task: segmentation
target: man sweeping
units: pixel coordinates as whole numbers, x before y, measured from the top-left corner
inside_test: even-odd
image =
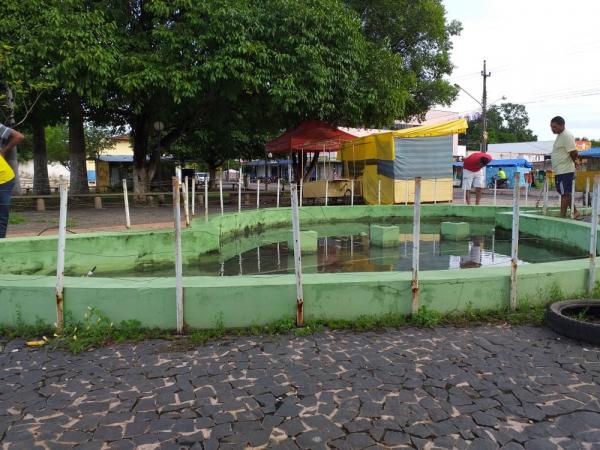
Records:
[[[479,152],[475,152],[467,157],[463,162],[463,188],[465,191],[466,204],[471,205],[471,190],[475,188],[476,196],[476,205],[480,204],[483,189],[485,185],[485,167],[492,160],[492,156],[487,153]]]

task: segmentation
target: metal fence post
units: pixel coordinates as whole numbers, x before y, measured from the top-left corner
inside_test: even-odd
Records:
[[[588,278],[588,293],[591,297],[594,293],[596,282],[596,264],[597,242],[598,220],[598,212],[600,200],[600,178],[595,176],[594,180],[592,196],[592,214],[591,219],[590,242],[589,256],[590,260]]]
[[[209,181],[208,177],[206,177],[204,183],[205,183],[204,188],[204,203],[205,221],[208,221],[208,204],[209,206],[208,199],[208,187]]]
[[[56,304],[57,318],[56,327],[58,333],[62,332],[64,324],[64,316],[63,312],[64,302],[64,274],[65,258],[66,236],[67,209],[68,199],[68,195],[67,184],[62,181],[59,186],[60,198],[59,232],[58,238],[57,259],[56,286]]]
[[[355,205],[354,204],[354,179],[351,179],[351,206]]]
[[[131,228],[130,217],[129,205],[128,200],[127,184],[126,179],[122,179],[123,188],[124,202],[125,212],[126,224],[126,228],[129,229]]]
[[[238,181],[238,213],[242,212],[241,211],[242,200],[241,199],[242,181],[241,176],[240,179]]]
[[[260,179],[257,178],[257,182],[256,197],[256,208],[259,209],[260,201]]]
[[[280,206],[280,178],[278,178],[277,181],[277,186],[276,203],[276,207],[279,208]]]
[[[517,277],[518,255],[519,225],[519,191],[520,173],[516,172],[514,177],[513,198],[513,212],[511,250],[511,280],[510,303],[510,308],[512,311],[516,310],[517,304]]]
[[[192,182],[191,193],[191,212],[192,216],[195,216],[195,191],[196,181],[195,176]]]
[[[221,213],[223,216],[224,212],[223,195],[222,177],[222,175],[219,180],[219,185],[220,201],[220,205]]]
[[[494,179],[493,200],[493,203],[495,207],[497,204],[497,181],[498,180]]]
[[[173,185],[173,203],[174,215],[175,237],[175,261],[176,283],[176,325],[178,334],[183,332],[183,291],[182,268],[182,254],[181,231],[180,191],[179,180],[177,177],[173,177],[172,181]]]
[[[543,205],[542,212],[544,216],[547,215],[548,199],[548,195],[549,185],[547,175],[546,175],[544,179],[543,192]]]
[[[421,190],[421,178],[417,177],[414,181],[415,185],[413,224],[413,244],[412,267],[412,281],[411,285],[412,295],[412,314],[416,314],[419,309],[419,283],[418,279],[419,273],[420,235],[420,214],[421,206],[420,202]]]
[[[573,220],[575,217],[574,211],[575,209],[575,187],[576,187],[575,183],[575,179],[573,179],[571,193],[570,212],[570,218]]]
[[[189,204],[188,187],[188,178],[187,175],[184,179],[184,182],[181,188],[181,194],[183,197],[183,203],[184,215],[186,227],[190,226]]]
[[[303,294],[302,275],[301,252],[300,237],[299,214],[297,192],[296,184],[292,184],[290,189],[291,197],[292,222],[293,230],[294,254],[296,286],[296,304],[297,308],[296,317],[296,326],[304,326],[303,313]]]
[[[378,205],[381,205],[381,179],[378,179]]]

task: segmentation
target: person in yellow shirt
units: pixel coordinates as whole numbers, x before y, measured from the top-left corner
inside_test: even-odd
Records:
[[[5,238],[8,223],[10,203],[15,181],[15,173],[5,159],[6,153],[23,140],[24,136],[20,133],[0,123],[0,238]]]

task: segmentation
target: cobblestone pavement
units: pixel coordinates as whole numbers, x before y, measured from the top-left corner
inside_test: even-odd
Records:
[[[306,338],[285,336],[235,338],[184,350],[164,341],[150,341],[133,345],[116,345],[75,356],[67,353],[25,349],[21,341],[8,342],[0,353],[0,445],[1,449],[74,448],[204,449],[256,447],[325,449],[393,448],[557,449],[600,448],[600,349],[561,338],[544,328],[485,326],[473,328],[400,329],[383,332],[322,332]]]

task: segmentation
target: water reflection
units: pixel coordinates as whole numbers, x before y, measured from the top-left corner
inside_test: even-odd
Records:
[[[371,245],[367,232],[345,236],[326,236],[318,239],[318,249],[316,253],[302,255],[303,273],[371,272],[376,271],[410,271],[412,267],[412,234],[400,234],[398,246],[383,248]],[[438,233],[420,234],[420,270],[468,269],[489,266],[510,266],[510,234],[505,232],[495,233],[491,229],[489,234],[472,236],[463,240],[443,240]],[[293,247],[285,241],[260,246],[240,254],[235,258],[220,262],[218,270],[212,271],[212,262],[198,263],[187,267],[186,275],[261,275],[290,273],[294,273]],[[581,252],[555,248],[544,244],[539,239],[523,236],[520,240],[520,264],[531,262],[545,262],[586,256]]]

